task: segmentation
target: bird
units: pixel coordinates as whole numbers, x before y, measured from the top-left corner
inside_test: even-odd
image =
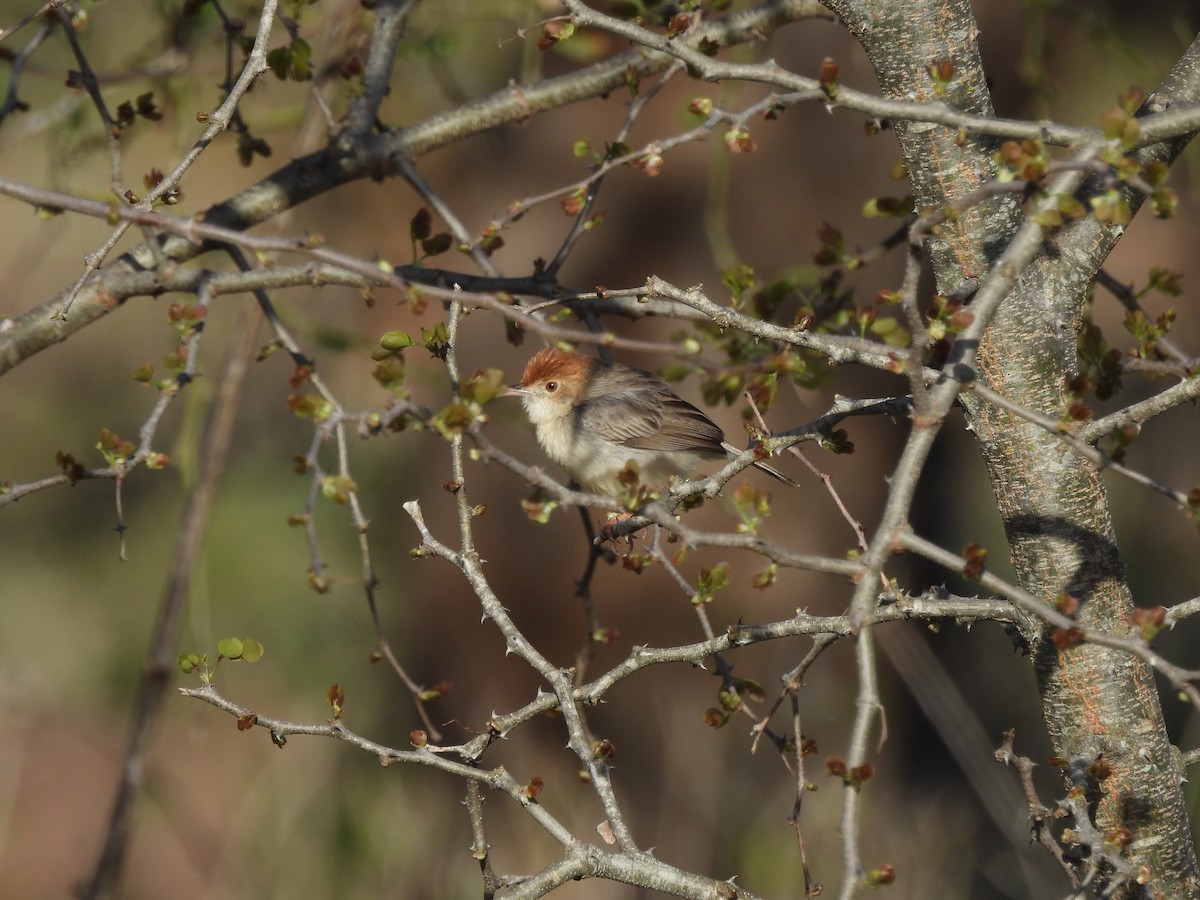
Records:
[[[698,459],[726,459],[741,452],[725,441],[723,431],[704,412],[676,395],[664,380],[651,372],[553,348],[540,350],[529,360],[520,382],[511,386],[505,396],[519,396],[542,449],[584,488],[597,494],[616,495],[621,492],[620,474],[630,462],[636,464],[641,484],[660,490],[667,488],[672,478],[688,476]],[[798,488],[796,481],[758,461],[753,465],[789,485]]]

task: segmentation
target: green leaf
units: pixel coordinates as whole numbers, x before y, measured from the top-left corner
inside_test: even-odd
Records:
[[[331,402],[315,394],[290,394],[287,401],[289,409],[296,415],[302,418],[310,418],[319,423],[327,420],[334,410]]]
[[[455,435],[463,432],[475,420],[475,414],[466,404],[456,400],[435,414],[430,421],[430,425],[445,438],[449,439]]]
[[[1059,228],[1063,223],[1063,215],[1058,209],[1050,208],[1037,213],[1033,217],[1034,221],[1038,224],[1047,229]]]
[[[261,643],[254,639],[249,637],[242,640],[243,648],[242,659],[249,663],[256,663],[261,659],[265,652],[265,648]]]
[[[765,570],[755,575],[752,581],[752,586],[758,590],[765,590],[774,584],[776,580],[778,571],[778,565],[772,561]]]
[[[296,38],[292,45],[292,74],[294,79],[298,81],[306,81],[311,79],[312,75],[310,64],[312,53],[312,48],[303,38]]]
[[[727,268],[722,274],[722,283],[730,290],[735,308],[739,306],[745,292],[755,286],[756,279],[753,267],[742,264]]]
[[[102,454],[110,466],[116,466],[125,462],[135,454],[136,448],[132,442],[123,439],[117,434],[106,428],[102,428],[99,433],[99,440],[95,446]]]
[[[269,52],[266,59],[267,65],[279,80],[286,80],[288,71],[291,61],[292,54],[290,48],[286,47],[279,47]]]
[[[711,602],[715,593],[727,585],[729,576],[729,566],[728,562],[722,562],[710,569],[704,568],[700,570],[697,586],[698,590],[692,599],[693,604],[700,605]]]
[[[1178,199],[1174,190],[1166,186],[1158,187],[1152,196],[1152,207],[1154,214],[1157,218],[1173,218],[1178,206]]]
[[[404,331],[394,330],[385,333],[381,338],[379,343],[383,349],[394,352],[402,350],[414,344],[413,338]]]
[[[499,369],[492,368],[485,370],[477,370],[467,383],[463,385],[462,392],[464,398],[482,406],[503,393],[507,388],[505,384],[503,372]]]
[[[350,495],[358,489],[353,479],[348,476],[326,476],[322,481],[321,487],[322,495],[340,505],[347,505],[350,499]]]
[[[406,371],[402,358],[395,356],[389,356],[382,360],[378,361],[372,373],[373,378],[382,386],[397,395],[402,395]]]
[[[422,326],[421,330],[422,340],[427,349],[435,356],[440,357],[442,356],[448,344],[448,332],[445,322],[438,322],[436,326],[432,329]]]

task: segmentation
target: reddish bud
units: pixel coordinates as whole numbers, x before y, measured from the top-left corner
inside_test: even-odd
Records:
[[[293,389],[297,389],[309,379],[313,372],[313,368],[311,365],[303,364],[297,366],[293,374],[289,379],[289,384]]]
[[[1132,831],[1128,828],[1122,827],[1108,831],[1105,835],[1105,842],[1111,846],[1122,848],[1129,846],[1132,841]]]
[[[973,581],[979,579],[983,572],[986,559],[989,551],[975,542],[966,546],[963,551],[963,555],[966,562],[962,570],[963,577]]]
[[[327,690],[326,699],[332,708],[335,719],[340,719],[343,711],[345,696],[343,688],[339,685],[335,683]]]
[[[1131,624],[1140,631],[1143,640],[1148,641],[1152,640],[1165,625],[1166,619],[1166,607],[1159,606],[1151,609],[1139,608],[1134,610],[1130,618]]]
[[[1093,410],[1089,405],[1080,401],[1076,401],[1068,407],[1068,416],[1072,421],[1083,422],[1089,421],[1093,415]]]
[[[1063,592],[1056,600],[1055,605],[1057,609],[1065,615],[1072,617],[1076,615],[1081,605],[1079,600],[1074,596]]]
[[[574,23],[565,19],[558,19],[547,22],[537,42],[538,48],[544,51],[571,37],[575,29]]]
[[[591,641],[607,646],[611,646],[617,639],[620,635],[619,629],[612,627],[602,627],[591,633]]]
[[[950,326],[953,331],[957,333],[963,331],[972,324],[975,318],[974,314],[963,309],[952,314],[950,318]]]
[[[704,720],[706,725],[715,729],[723,727],[729,720],[731,713],[714,707],[706,710],[704,714]]]
[[[1077,397],[1082,397],[1092,389],[1092,382],[1085,373],[1078,373],[1073,377],[1068,379],[1066,383],[1067,392]]]
[[[1104,781],[1112,775],[1113,767],[1104,754],[1099,754],[1087,769],[1088,775],[1097,781]]]
[[[832,57],[826,57],[821,60],[819,75],[819,84],[823,92],[831,98],[836,91],[840,76],[840,71],[837,63]]]
[[[693,14],[685,13],[678,13],[672,17],[668,25],[668,37],[673,38],[685,33],[693,22],[694,18]]]
[[[867,873],[864,879],[865,886],[878,886],[892,884],[895,880],[896,876],[895,867],[891,864],[883,864]]]
[[[1075,627],[1071,628],[1056,629],[1052,638],[1054,645],[1059,652],[1063,652],[1084,642],[1084,635],[1082,629]]]

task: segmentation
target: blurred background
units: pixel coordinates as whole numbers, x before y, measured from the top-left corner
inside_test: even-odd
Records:
[[[201,377],[169,409],[156,445],[173,460],[164,472],[137,471],[124,485],[128,561],[119,560],[113,483],[89,482],[42,492],[0,510],[0,898],[64,897],[95,865],[119,772],[131,703],[158,606],[212,380]],[[125,898],[322,897],[436,898],[480,896],[460,781],[431,771],[391,767],[336,741],[294,738],[280,751],[261,729],[241,734],[230,716],[172,695],[156,734],[121,893]],[[358,579],[357,539],[346,508],[324,502],[316,515],[334,589],[321,596],[308,588],[305,537],[286,520],[303,509],[309,483],[292,472],[292,455],[308,449],[312,425],[287,410],[291,363],[279,353],[253,368],[179,649],[212,654],[223,636],[255,636],[267,649],[259,665],[221,665],[221,693],[268,716],[321,723],[329,684],[344,686],[346,726],[401,749],[420,720],[393,672],[369,661],[376,642]],[[1044,763],[1048,752],[1031,668],[997,624],[932,631],[911,623],[880,630],[886,733],[865,798],[864,862],[896,866],[895,897],[1062,897],[1066,885],[1043,850],[1031,846],[1017,778],[990,759],[1005,729],[1017,729],[1016,751]],[[869,198],[906,192],[889,173],[899,153],[890,132],[866,136],[861,115],[811,104],[752,127],[757,153],[730,156],[719,138],[672,151],[659,178],[623,168],[607,178],[596,209],[607,217],[575,249],[560,278],[576,290],[639,286],[651,274],[725,298],[715,244],[767,280],[787,272],[812,285],[821,224],[839,227],[850,249],[872,247],[897,225],[861,215]],[[637,840],[663,860],[775,897],[801,895],[800,866],[789,817],[795,780],[768,745],[751,754],[748,717],[715,731],[703,721],[720,685],[709,669],[660,667],[621,682],[589,717],[594,732],[616,744],[615,783]],[[400,504],[418,498],[436,537],[457,542],[447,446],[436,434],[404,432],[352,444],[353,473],[367,517],[385,632],[410,673],[424,684],[454,684],[430,712],[454,743],[535,697],[539,680],[505,648],[459,574],[444,562],[409,558],[419,538]],[[1092,126],[1132,84],[1152,90],[1200,29],[1194,5],[1175,1],[1144,17],[1119,3],[978,1],[975,8],[998,114]],[[24,483],[56,473],[57,450],[97,466],[100,428],[133,438],[157,397],[131,374],[176,346],[164,299],[137,299],[0,378],[0,479]],[[177,3],[90,4],[82,40],[112,105],[153,89],[164,119],[137,122],[122,142],[126,181],[172,166],[198,133],[194,113],[217,106],[224,61],[220,27],[207,8],[180,25]],[[418,7],[381,118],[406,125],[507,85],[585,64],[570,54],[623,51],[615,39],[588,34],[547,55],[535,50],[536,22],[557,12],[551,3],[450,1]],[[494,588],[526,635],[555,663],[570,665],[587,631],[574,590],[588,551],[576,512],[557,510],[548,526],[532,523],[518,504],[530,488],[504,469],[475,463],[467,471],[470,502],[487,505],[476,534]],[[626,97],[615,94],[484,134],[417,161],[423,175],[476,234],[517,200],[574,182],[586,172],[571,146],[583,136],[601,148],[625,119]],[[104,199],[109,170],[94,110],[81,92],[63,89],[70,53],[57,34],[23,73],[20,96],[31,108],[0,127],[0,177]],[[328,287],[275,293],[279,310],[346,407],[380,408],[387,395],[372,378],[371,351],[384,331],[435,325],[438,305],[417,316],[403,297],[380,290],[369,308],[357,291]],[[800,702],[804,734],[817,742],[801,824],[813,875],[832,891],[840,873],[841,786],[824,774],[825,757],[845,754],[856,688],[851,644],[832,647],[807,674]],[[302,86],[264,76],[242,109],[274,154],[239,166],[233,137],[216,142],[186,176],[178,214],[198,213],[324,143],[324,129]],[[0,316],[15,316],[72,284],[110,228],[69,214],[42,221],[26,205],[0,199]],[[1118,530],[1138,606],[1169,605],[1200,594],[1195,527],[1159,496],[1109,477]],[[918,531],[954,550],[974,541],[990,548],[989,569],[1007,576],[1004,539],[983,467],[959,418],[944,430],[913,511]],[[322,233],[334,250],[409,263],[408,221],[422,203],[399,179],[335,190],[264,226],[262,234]],[[639,574],[602,565],[591,587],[600,619],[620,635],[596,653],[595,675],[639,646],[690,643],[701,638],[689,597],[656,565]],[[764,562],[750,555],[694,550],[683,574],[728,560],[732,579],[708,610],[715,626],[842,612],[853,588],[839,578],[785,570],[767,591],[750,587]],[[565,746],[560,722],[535,720],[490,749],[483,763],[546,782],[540,801],[585,840],[604,816]],[[1121,281],[1143,286],[1154,265],[1182,271],[1185,299],[1200,275],[1195,147],[1171,174],[1181,207],[1174,221],[1138,216],[1106,268]],[[805,450],[868,532],[875,524],[906,424],[857,418],[847,426],[852,456]],[[764,536],[802,552],[845,555],[855,538],[827,492],[796,460],[781,465],[808,488],[798,498],[756,481],[776,496]],[[842,83],[870,91],[875,81],[857,45],[832,21],[792,25],[745,53],[814,77],[824,56],[838,60]],[[1197,413],[1185,407],[1154,420],[1130,451],[1130,464],[1184,491],[1196,483]],[[838,394],[863,398],[904,392],[903,382],[877,372],[834,371],[819,391],[783,386],[768,423],[778,432],[817,418]],[[558,847],[506,798],[489,797],[485,809],[497,872],[531,872],[555,859]],[[658,96],[626,142],[635,147],[690,127],[688,100],[709,95],[736,109],[765,95],[761,87],[720,87],[678,77]],[[372,18],[356,4],[325,0],[298,13],[320,66],[363,50]],[[494,261],[509,276],[555,255],[571,220],[551,201],[507,229]],[[463,371],[498,366],[512,382],[539,341],[510,346],[496,317],[479,312],[464,320],[458,352]],[[729,656],[737,674],[763,684],[769,700],[812,643],[803,638],[747,648]],[[529,463],[545,462],[518,405],[501,400],[489,407],[489,439]],[[451,397],[443,365],[415,347],[406,356],[413,400],[437,410]],[[218,297],[207,323],[200,370],[217,376],[243,296]],[[852,277],[860,303],[899,283],[902,259],[894,254]],[[1198,325],[1182,299],[1148,295],[1147,310],[1184,309],[1171,337],[1195,354]],[[1131,346],[1119,304],[1099,291],[1094,315],[1115,346]],[[1185,624],[1157,641],[1172,660],[1196,667],[1195,628]],[[648,898],[631,887],[590,881],[561,888],[563,898]],[[905,586],[961,585],[945,574],[898,559],[891,570]],[[1174,740],[1195,747],[1197,726],[1170,693],[1163,700]],[[728,531],[736,520],[727,500],[690,514],[693,526]],[[636,338],[668,340],[678,325],[650,322],[619,327]],[[739,442],[741,404],[708,411]],[[0,27],[14,23],[33,6],[2,0]],[[1127,378],[1126,403],[1162,387]],[[622,354],[621,362],[658,369],[672,360]],[[1041,766],[1043,800],[1058,796],[1055,776]],[[467,259],[450,254],[433,263],[469,271]],[[27,28],[3,45],[15,53],[31,36]],[[347,99],[333,89],[326,96],[336,115]],[[699,404],[694,378],[676,389]],[[252,23],[256,7],[229,8]]]

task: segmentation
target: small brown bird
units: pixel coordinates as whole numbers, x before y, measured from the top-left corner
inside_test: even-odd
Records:
[[[619,491],[618,475],[631,460],[637,465],[642,483],[658,489],[666,488],[671,478],[688,475],[699,458],[724,459],[739,452],[724,440],[723,431],[700,410],[678,397],[660,377],[643,370],[605,362],[573,352],[546,348],[531,358],[519,383],[511,387],[507,395],[520,397],[540,443],[549,457],[560,464],[587,490],[612,496]],[[793,487],[800,487],[795,482],[765,464],[754,465]]]

